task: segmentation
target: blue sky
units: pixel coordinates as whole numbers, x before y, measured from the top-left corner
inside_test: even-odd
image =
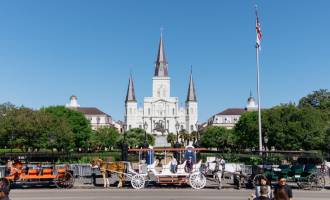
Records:
[[[160,32],[160,27],[164,27],[165,48],[172,80],[171,95],[179,97],[182,103],[186,98],[190,66],[192,65],[199,103],[200,122],[204,121],[213,114],[230,107],[244,107],[250,91],[256,96],[255,37],[255,25],[254,4],[258,3],[263,34],[261,58],[261,90],[263,107],[269,107],[282,103],[298,101],[300,97],[320,88],[329,88],[330,61],[329,56],[330,38],[329,13],[330,2],[325,0],[308,1],[304,0],[251,1],[247,0],[208,0],[202,1],[178,0],[52,0],[1,0],[0,5],[0,102],[9,102],[35,108],[52,105],[64,105],[72,94],[77,95],[81,106],[95,106],[111,115],[116,119],[124,119],[124,102],[130,69],[134,78],[137,98],[141,104],[144,96],[151,96],[151,84]]]

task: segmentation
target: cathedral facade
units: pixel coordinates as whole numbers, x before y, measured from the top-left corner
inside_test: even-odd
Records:
[[[138,103],[136,99],[134,85],[132,76],[129,77],[129,81],[125,103],[125,124],[126,130],[134,128],[141,128],[147,131],[146,132],[156,136],[156,142],[155,146],[168,146],[166,139],[167,133],[175,133],[178,131],[185,130],[190,133],[196,131],[196,127],[198,119],[198,106],[192,73],[190,73],[190,80],[189,78],[187,97],[185,103],[185,107],[180,107],[178,97],[172,97],[170,92],[171,86],[170,81],[168,64],[165,55],[164,44],[162,35],[161,33],[155,68],[154,75],[152,79],[152,96],[144,98],[143,107],[138,107]]]

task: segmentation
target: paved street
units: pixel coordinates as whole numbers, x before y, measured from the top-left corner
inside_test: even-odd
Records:
[[[221,199],[226,200],[246,200],[249,194],[253,192],[252,190],[242,190],[226,189],[221,191],[214,189],[206,189],[198,191],[190,189],[171,189],[164,188],[160,189],[147,189],[139,191],[131,189],[72,189],[68,190],[48,189],[16,189],[12,191],[10,196],[12,200],[64,200],[68,199],[73,200],[110,200],[126,200],[130,199],[139,200],[186,200],[184,199],[193,200],[217,200]],[[330,195],[330,190],[316,191],[310,191],[294,190],[294,200],[328,200]]]

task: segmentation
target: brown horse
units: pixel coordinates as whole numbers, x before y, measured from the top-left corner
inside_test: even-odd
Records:
[[[118,183],[117,187],[120,188],[123,186],[123,182],[125,178],[124,175],[124,174],[126,170],[126,166],[124,162],[108,162],[110,163],[105,162],[101,159],[96,159],[91,162],[92,166],[93,167],[97,166],[99,169],[103,178],[104,186],[105,188],[109,187],[110,183],[109,184],[108,174],[117,174],[119,179],[119,183]]]

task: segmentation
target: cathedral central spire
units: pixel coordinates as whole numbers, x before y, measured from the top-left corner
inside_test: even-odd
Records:
[[[168,75],[168,66],[167,61],[165,55],[164,45],[163,40],[162,34],[161,32],[159,45],[157,58],[156,63],[155,73],[154,76],[159,77],[167,77]]]

